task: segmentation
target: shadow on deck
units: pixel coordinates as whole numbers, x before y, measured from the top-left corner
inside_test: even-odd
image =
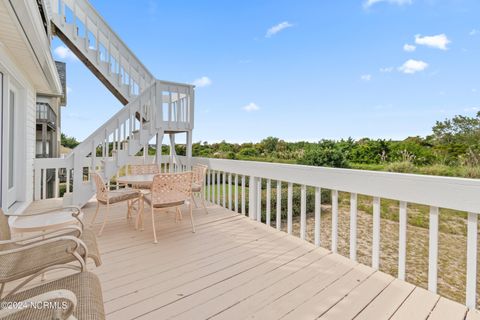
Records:
[[[103,265],[97,269],[92,265],[88,268],[99,276],[102,284],[106,312],[109,319],[243,319],[247,318],[268,319],[391,319],[480,319],[477,311],[468,312],[464,306],[370,268],[281,232],[217,206],[210,206],[208,216],[201,208],[193,211],[198,232],[192,233],[188,214],[184,214],[184,220],[176,224],[174,212],[157,214],[156,218],[159,243],[154,245],[151,221],[147,207],[145,213],[145,231],[134,230],[134,219],[127,220],[125,203],[113,206],[110,221],[98,242],[102,253]],[[30,210],[60,206],[60,200],[48,200],[32,204]],[[88,221],[95,211],[96,203],[92,200],[83,208]],[[59,272],[47,276],[50,280],[59,276]],[[93,227],[99,229],[99,223]]]

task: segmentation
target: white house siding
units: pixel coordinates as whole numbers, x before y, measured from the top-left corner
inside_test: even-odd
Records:
[[[22,167],[17,167],[17,203],[9,210],[16,211],[21,211],[33,201],[34,172],[33,169],[35,154],[35,136],[36,114],[36,94],[33,85],[26,75],[25,76],[13,61],[9,52],[0,45],[0,71],[5,74],[4,85],[8,86],[10,82],[15,81],[17,86],[19,86],[19,99],[23,120],[18,127],[21,136],[17,145],[18,150],[22,150],[24,155],[23,159],[19,159],[18,164]],[[6,181],[2,181],[4,193],[3,197],[5,202]],[[5,209],[4,202],[1,206]],[[7,176],[5,170],[3,176]]]

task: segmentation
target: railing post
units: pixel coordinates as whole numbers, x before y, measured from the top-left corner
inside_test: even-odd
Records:
[[[466,287],[466,306],[471,309],[476,309],[476,292],[477,270],[477,233],[478,225],[477,227],[478,219],[477,214],[472,212],[468,212],[467,233],[467,264]]]
[[[257,178],[256,181],[257,193],[256,204],[257,202],[256,216],[256,220],[259,222],[261,222],[262,210],[261,212],[262,196],[262,180],[261,178]]]
[[[407,229],[407,203],[403,201],[400,201],[399,220],[399,246],[398,269],[398,278],[401,280],[405,280],[406,253]]]
[[[301,189],[301,206],[300,225],[300,238],[303,240],[307,239],[306,238],[306,186],[302,184]]]
[[[232,175],[230,172],[228,175],[228,209],[231,210],[232,210]]]
[[[288,234],[292,234],[293,228],[293,209],[292,205],[293,199],[293,184],[289,182],[288,185],[287,207],[287,232]]]
[[[257,204],[256,206],[257,196],[256,177],[250,176],[249,179],[249,209],[248,211],[250,219],[255,220],[256,218],[256,212]]]
[[[245,177],[246,176],[242,175],[241,180],[241,213],[244,215],[246,215],[246,205],[245,207],[246,201],[245,183]]]
[[[332,237],[331,246],[331,250],[334,254],[335,253],[337,252],[338,240],[338,191],[336,190],[332,190],[332,234],[331,239]]]
[[[235,186],[234,193],[234,209],[237,214],[239,212],[238,207],[238,174],[235,174],[234,182]]]
[[[381,219],[380,212],[380,198],[374,196],[373,201],[373,222],[372,231],[373,235],[372,242],[372,268],[378,271],[379,267],[380,245],[380,217]]]
[[[321,188],[317,187],[315,189],[315,216],[314,237],[314,242],[316,247],[319,247],[321,243],[320,235],[321,223]]]
[[[357,194],[355,193],[351,193],[350,202],[350,259],[356,262],[357,258]]]
[[[276,228],[277,230],[281,230],[281,198],[282,200],[281,193],[281,181],[279,180],[277,180],[276,193]]]
[[[437,272],[438,250],[438,233],[439,211],[439,207],[430,207],[429,228],[429,254],[428,285],[428,290],[435,293],[437,292]]]
[[[269,179],[267,179],[266,190],[266,223],[269,227],[271,224],[271,180]]]

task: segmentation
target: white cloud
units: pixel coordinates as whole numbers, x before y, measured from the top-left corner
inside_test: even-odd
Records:
[[[248,104],[241,108],[244,110],[248,112],[258,111],[260,108],[259,106],[252,102]]]
[[[470,36],[474,36],[478,34],[480,31],[476,29],[472,29],[469,33]]]
[[[382,67],[384,68],[380,68],[379,71],[383,73],[389,73],[393,71],[394,69],[394,67]]]
[[[193,81],[193,84],[198,87],[206,87],[211,85],[212,83],[211,79],[208,77],[204,76],[202,77],[197,79]]]
[[[370,74],[365,74],[360,77],[362,81],[370,81],[372,79],[372,75]]]
[[[480,111],[480,108],[476,107],[468,107],[470,108],[465,108],[464,111],[467,112],[476,112]]]
[[[72,91],[71,87],[67,86],[66,89],[67,94],[70,94]]]
[[[366,0],[364,3],[364,7],[367,8],[378,3],[385,2],[390,4],[401,5],[399,6],[405,5],[409,5],[413,3],[413,0]]]
[[[416,50],[416,46],[415,45],[405,44],[404,43],[403,50],[407,52],[412,52]]]
[[[64,46],[59,46],[54,49],[54,53],[56,57],[61,59],[77,61],[78,59],[75,55],[71,50]]]
[[[426,36],[416,35],[415,38],[415,43],[419,45],[424,45],[430,47],[439,49],[444,50],[448,50],[447,45],[451,42],[445,34],[440,34],[438,35],[430,36]]]
[[[265,36],[267,38],[269,38],[281,31],[288,28],[293,27],[293,24],[289,23],[288,21],[284,21],[268,29]]]
[[[425,62],[420,60],[408,59],[403,65],[398,68],[399,71],[404,73],[407,74],[413,74],[424,70],[428,67],[428,63]]]

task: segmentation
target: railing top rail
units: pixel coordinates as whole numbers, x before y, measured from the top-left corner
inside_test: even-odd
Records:
[[[384,198],[469,212],[480,213],[480,179],[472,179],[449,177],[384,172],[361,170],[330,168],[288,164],[204,158],[193,158],[194,162],[206,164],[212,169],[222,171],[306,185]]]

